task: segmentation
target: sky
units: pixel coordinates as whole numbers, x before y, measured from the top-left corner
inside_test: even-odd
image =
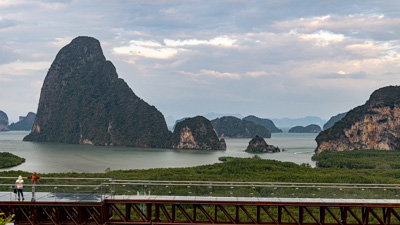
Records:
[[[209,0],[203,1],[181,0],[134,0],[69,0],[61,1],[39,0],[0,0],[0,110],[4,111],[12,122],[31,111],[36,112],[43,82],[49,68],[59,50],[77,36],[90,36],[99,40],[106,58],[114,64],[120,77],[126,81],[135,94],[161,111],[165,117],[177,119],[210,113],[253,115],[263,118],[298,118],[308,116],[318,116],[325,119],[363,104],[374,90],[389,85],[398,85],[400,81],[400,1],[394,0],[359,1],[337,0],[268,0],[264,1],[242,0]]]

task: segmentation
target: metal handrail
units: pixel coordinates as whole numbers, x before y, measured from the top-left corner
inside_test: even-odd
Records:
[[[58,177],[41,177],[41,179],[52,180],[112,180],[112,178],[74,178]],[[0,177],[0,179],[14,179],[14,180],[18,178],[16,177]],[[24,177],[22,178],[26,179],[28,178]]]
[[[292,182],[248,182],[226,181],[178,181],[156,180],[136,180],[105,178],[83,178],[49,177],[41,177],[41,180],[80,180],[97,181],[97,180],[112,184],[122,184],[151,185],[177,185],[210,186],[208,185],[217,186],[254,186],[259,187],[263,186],[268,187],[274,186],[287,187],[307,187],[326,188],[327,186],[330,188],[340,187],[345,188],[351,188],[353,187],[358,188],[362,187],[369,188],[387,188],[391,187],[400,188],[400,184],[362,184],[340,183],[312,183],[298,182],[300,183]],[[15,180],[17,177],[0,177],[0,179],[10,179]]]
[[[311,186],[303,185],[285,185],[267,184],[263,185],[259,184],[258,185],[248,184],[218,184],[212,183],[214,184],[208,183],[201,184],[195,183],[181,183],[183,184],[165,183],[162,184],[158,183],[144,183],[128,182],[124,183],[116,182],[112,181],[114,182],[107,182],[102,184],[124,185],[145,185],[162,186],[166,185],[173,186],[204,186],[225,187],[271,187],[298,188],[336,188],[357,189],[361,188],[370,189],[382,188],[391,189],[400,189],[400,185],[396,186],[383,187],[371,186],[320,186],[316,185]]]

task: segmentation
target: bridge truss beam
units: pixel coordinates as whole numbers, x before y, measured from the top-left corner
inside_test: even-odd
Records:
[[[244,225],[257,224],[280,225],[400,225],[400,204],[379,204],[369,203],[357,204],[344,202],[340,203],[308,202],[290,202],[228,201],[181,201],[167,200],[163,201],[157,200],[105,200],[101,202],[92,203],[72,202],[65,203],[59,202],[0,202],[0,211],[7,215],[14,214],[15,224],[138,224],[157,224],[161,225],[184,224],[240,224]]]
[[[310,202],[281,202],[277,203],[271,202],[219,202],[215,201],[209,202],[194,201],[180,202],[172,202],[168,201],[160,202],[142,201],[144,202],[110,201],[106,200],[106,206],[110,217],[106,224],[160,224],[164,225],[175,224],[244,224],[299,225],[400,225],[400,205],[386,204],[375,204],[367,203],[363,204],[341,203],[329,204]]]

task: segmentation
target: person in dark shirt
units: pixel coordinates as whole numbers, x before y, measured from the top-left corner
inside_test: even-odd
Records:
[[[32,184],[32,199],[34,202],[35,198],[35,187],[38,179],[42,178],[35,173],[37,172],[32,172],[34,173],[30,176],[26,178],[29,179],[30,179]]]

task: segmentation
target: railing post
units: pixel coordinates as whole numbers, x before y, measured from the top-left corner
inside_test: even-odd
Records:
[[[131,206],[132,208],[131,203],[126,203],[125,206],[126,212],[125,216],[127,220],[130,220],[131,218]]]
[[[386,210],[386,213],[384,217],[384,221],[386,224],[390,224],[391,222],[391,217],[393,208],[392,207],[388,207]]]
[[[277,214],[278,218],[278,224],[281,224],[282,222],[282,206],[278,206],[278,210]]]
[[[214,218],[215,216],[214,221],[217,222],[218,216],[217,215],[218,207],[216,204],[214,207]]]
[[[197,214],[196,210],[197,208],[195,204],[193,204],[193,222],[196,223],[197,219]]]
[[[172,208],[171,212],[172,216],[172,222],[175,222],[176,217],[175,213],[176,215],[176,210],[175,212],[176,208],[176,205],[174,204],[172,204]]]
[[[343,225],[347,225],[347,219],[348,211],[348,207],[340,207],[340,209],[341,221]]]
[[[113,178],[110,178],[110,182],[111,196],[112,200],[113,199],[115,194],[115,183],[113,182]]]
[[[62,208],[60,207],[55,207],[55,219],[56,223],[60,224],[62,220],[62,210],[61,212]]]
[[[304,216],[304,208],[303,206],[299,206],[298,209],[298,214],[299,222],[301,225],[303,224]]]
[[[236,213],[235,220],[236,223],[239,223],[240,220],[239,215],[239,206],[237,205],[235,205],[235,209]]]
[[[326,209],[325,211],[326,207],[324,206],[320,206],[320,215],[319,222],[320,220],[321,224],[325,224],[325,215]]]
[[[147,222],[150,222],[152,219],[152,203],[146,203],[146,212]]]
[[[159,221],[160,214],[159,213],[159,204],[155,204],[155,217],[154,221],[157,222]]]
[[[100,207],[101,214],[100,219],[101,217],[101,223],[104,224],[106,223],[111,216],[109,211],[109,207],[108,204],[103,201],[103,203]]]

